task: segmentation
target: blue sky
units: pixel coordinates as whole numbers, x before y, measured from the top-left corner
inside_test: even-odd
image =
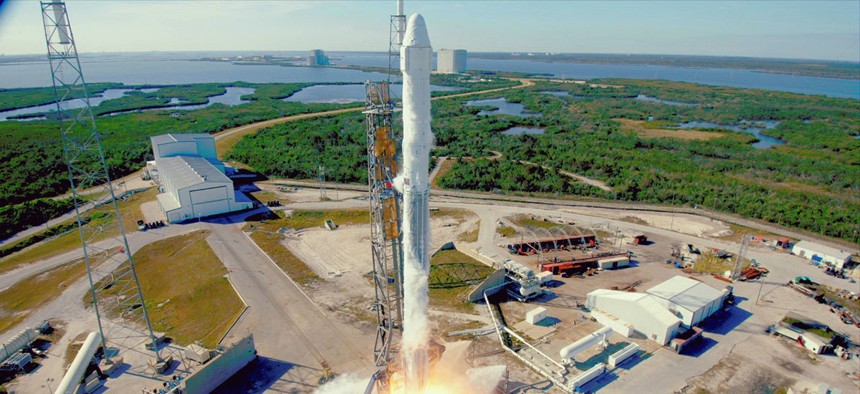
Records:
[[[463,48],[471,51],[678,54],[826,59],[860,61],[860,1],[578,1],[406,0],[406,13],[419,12],[424,15],[434,47]],[[67,0],[68,8],[80,52],[203,50],[304,50],[314,48],[329,50],[387,50],[389,15],[395,12],[395,1],[296,1],[280,0],[258,1],[155,1]],[[0,0],[0,54],[41,54],[45,51],[39,3],[33,0]]]

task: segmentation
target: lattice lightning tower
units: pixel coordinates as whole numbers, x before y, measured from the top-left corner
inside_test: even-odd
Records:
[[[104,348],[108,350],[107,341],[118,349],[137,349],[141,343],[147,342],[160,360],[158,348],[141,291],[110,176],[91,107],[65,3],[61,1],[42,1],[41,6],[47,49],[57,108],[55,115],[61,131],[64,155],[68,165],[71,188],[91,291],[89,295],[96,314]],[[82,99],[86,105],[79,108],[72,108],[69,99]]]

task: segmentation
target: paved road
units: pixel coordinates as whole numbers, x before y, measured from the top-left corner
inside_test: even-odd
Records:
[[[204,225],[213,232],[207,241],[230,272],[229,278],[250,308],[227,337],[239,338],[252,331],[260,356],[321,371],[326,363],[336,372],[343,373],[363,369],[372,366],[372,337],[362,335],[352,330],[347,331],[335,320],[319,307],[241,231],[242,223],[233,224],[227,219],[220,219]],[[313,380],[304,384],[315,384],[320,375],[304,375]],[[281,388],[288,389],[291,383],[284,382]],[[289,381],[296,380],[294,375]]]

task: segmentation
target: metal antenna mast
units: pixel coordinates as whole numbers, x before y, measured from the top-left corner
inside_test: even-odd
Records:
[[[397,148],[399,139],[392,126],[392,115],[396,110],[391,100],[388,83],[372,83],[368,81],[366,85],[366,117],[369,197],[371,220],[371,236],[375,297],[374,306],[378,321],[377,332],[374,350],[374,360],[382,375],[376,381],[380,388],[379,392],[387,392],[388,381],[385,370],[397,351],[393,345],[402,328],[402,300],[403,292],[401,235],[400,230],[400,195],[393,186],[393,180],[397,174]]]
[[[743,266],[746,253],[749,245],[750,239],[746,234],[742,238],[742,242],[736,259],[730,279],[733,280],[737,280],[743,270]]]
[[[120,349],[134,349],[143,342],[149,341],[156,358],[160,360],[159,352],[137,276],[123,226],[122,220],[92,111],[65,3],[61,1],[42,1],[41,5],[47,50],[57,107],[56,117],[61,132],[65,159],[68,165],[69,177],[90,287],[90,295],[97,318],[103,346],[107,350],[107,340]],[[69,99],[81,98],[86,105],[80,108],[71,108]],[[94,214],[85,215],[89,209]]]

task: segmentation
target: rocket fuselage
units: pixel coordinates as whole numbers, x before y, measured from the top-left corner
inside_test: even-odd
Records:
[[[427,374],[428,364],[427,346],[429,342],[428,305],[428,290],[430,233],[429,216],[429,157],[433,139],[431,128],[430,74],[432,66],[432,50],[423,17],[414,13],[408,20],[401,50],[401,69],[403,76],[403,127],[401,189],[403,195],[402,214],[404,265],[404,305],[402,349],[405,386],[409,392],[423,392]]]

